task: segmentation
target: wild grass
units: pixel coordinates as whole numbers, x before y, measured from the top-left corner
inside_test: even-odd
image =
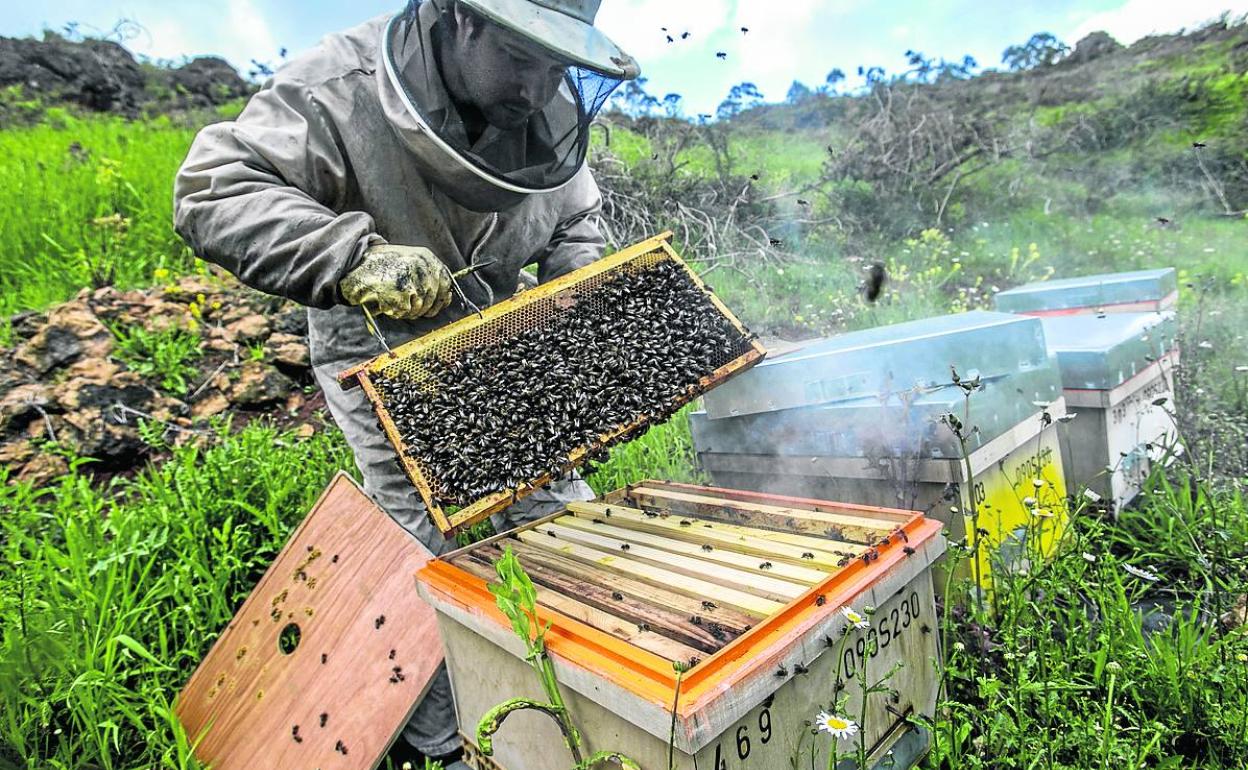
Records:
[[[70,298],[78,289],[109,284],[124,287],[147,285],[158,267],[179,273],[189,271],[193,258],[172,229],[172,179],[194,136],[194,129],[178,127],[164,117],[135,122],[113,117],[79,117],[58,109],[43,124],[0,130],[0,299],[0,316]]]
[[[86,768],[193,767],[185,738],[171,711],[176,693],[334,473],[353,466],[340,436],[319,435],[302,442],[256,423],[231,436],[223,423],[215,440],[203,447],[181,446],[165,463],[150,466],[133,479],[117,478],[100,489],[79,463],[56,484],[38,491],[25,484],[0,485],[0,614],[3,618],[0,659],[0,766],[36,768]]]

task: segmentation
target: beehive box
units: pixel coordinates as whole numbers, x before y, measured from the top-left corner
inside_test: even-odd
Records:
[[[667,417],[701,393],[762,359],[765,350],[672,249],[667,233],[641,243],[446,326],[338,375],[343,387],[361,386],[377,413],[379,428],[385,433],[436,526],[444,533],[473,525],[579,465]]]
[[[808,343],[787,355],[769,357],[746,375],[723,384],[705,396],[707,416],[716,419],[811,406],[842,403],[853,399],[928,389],[949,384],[953,365],[962,377],[989,380],[1042,368],[1049,365],[1039,320],[982,310],[869,329]]]
[[[768,361],[705,397],[706,413],[692,415],[693,438],[700,462],[719,486],[921,510],[947,524],[952,540],[985,538],[978,569],[968,568],[989,584],[994,562],[1025,568],[1028,554],[1049,553],[1066,525],[1066,489],[1060,440],[1054,424],[1066,414],[1056,362],[1047,352],[1040,319],[979,311],[846,334]],[[939,417],[951,412],[966,424],[971,473],[968,477],[960,443]],[[978,375],[984,388],[971,395],[969,406],[962,390],[951,381],[951,364],[965,380]],[[978,511],[981,535],[972,524],[972,510]]]
[[[857,677],[865,665],[872,681],[899,666],[889,681],[893,692],[869,695],[864,730],[873,768],[890,753],[895,767],[907,767],[927,750],[927,735],[908,721],[909,715],[932,715],[938,683],[935,613],[930,565],[944,550],[939,524],[912,512],[657,482],[641,482],[591,503],[571,503],[566,511],[434,561],[417,575],[421,594],[437,610],[461,726],[469,732],[489,709],[510,697],[544,697],[523,648],[486,588],[502,548],[511,546],[538,587],[539,621],[552,624],[546,639],[562,689],[590,751],[619,750],[648,768],[666,768],[669,736],[674,724],[675,768],[788,767],[793,759],[826,766],[830,736],[811,737],[809,721],[831,704],[841,686],[855,715],[863,703]],[[512,770],[542,770],[569,765],[558,730],[545,715],[524,711],[511,716],[495,738],[494,766]],[[875,607],[868,630],[850,629],[841,607]],[[677,689],[674,661],[692,665]],[[842,752],[857,745],[843,740]]]
[[[1047,344],[1059,363],[1067,406],[1079,416],[1066,427],[1066,464],[1069,483],[1090,489],[1117,510],[1133,500],[1155,463],[1178,451],[1174,421],[1173,370],[1179,359],[1177,322],[1172,311],[1157,313],[1142,313],[1053,317],[1043,319]]]
[[[1173,268],[1156,269],[1095,275],[1031,283],[998,293],[995,298],[995,309],[1005,312],[1042,316],[1103,312],[1107,313],[1160,311],[1171,308],[1176,304],[1178,295],[1177,274]]]

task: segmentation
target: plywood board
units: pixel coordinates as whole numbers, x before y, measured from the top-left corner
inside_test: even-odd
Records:
[[[341,473],[335,477],[206,656],[179,696],[176,711],[192,742],[200,740],[195,756],[217,770],[283,770],[296,767],[329,770],[367,770],[376,766],[409,717],[443,658],[434,612],[416,593],[414,575],[432,556],[415,539],[372,502],[348,475]],[[281,648],[279,638],[290,625],[298,628],[298,644]]]

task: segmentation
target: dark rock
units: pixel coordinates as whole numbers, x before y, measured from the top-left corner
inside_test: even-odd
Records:
[[[44,354],[45,368],[56,368],[76,360],[83,352],[82,342],[73,331],[67,328],[58,326],[50,326],[45,331]]]
[[[62,99],[79,104],[89,110],[136,114],[142,101],[146,79],[143,72],[131,54],[119,44],[111,41],[90,39],[79,42],[71,41],[55,34],[47,34],[44,40],[0,38],[0,88],[19,84],[25,93]]]
[[[1066,60],[1065,64],[1083,64],[1098,59],[1122,49],[1124,47],[1105,31],[1097,31],[1089,34],[1077,43],[1074,50]]]
[[[306,309],[301,307],[293,307],[277,314],[272,323],[274,332],[302,337],[306,337],[308,333],[308,322]]]
[[[278,333],[271,336],[268,340],[266,346],[271,352],[276,365],[284,371],[306,369],[310,367],[310,353],[305,340],[295,335]]]
[[[38,383],[29,383],[14,388],[8,391],[0,401],[0,431],[18,431],[31,421],[42,415],[40,410],[45,410],[50,405],[50,397],[46,387]]]
[[[230,395],[231,399],[236,405],[255,407],[272,404],[280,401],[284,402],[295,385],[290,379],[277,370],[261,362],[251,361],[243,365],[240,378],[233,385]]]
[[[151,390],[140,385],[134,385],[118,386],[110,384],[83,384],[78,391],[77,402],[80,407],[93,407],[108,410],[119,404],[132,408],[141,410],[145,408],[153,395]]]
[[[223,59],[216,57],[199,57],[174,70],[170,74],[171,83],[178,92],[194,106],[205,107],[219,105],[248,95],[251,91],[251,86],[240,76],[238,72]]]
[[[270,324],[264,316],[257,314],[250,314],[228,324],[224,330],[226,339],[233,342],[250,343],[261,341],[267,338],[270,333]]]
[[[29,339],[48,321],[45,314],[32,311],[24,311],[10,317],[10,324],[13,334],[20,339]]]

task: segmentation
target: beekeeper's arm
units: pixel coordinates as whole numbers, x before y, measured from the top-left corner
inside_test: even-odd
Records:
[[[175,179],[175,228],[201,258],[224,267],[249,287],[314,307],[328,308],[337,304],[366,302],[380,311],[398,317],[433,315],[449,301],[449,278],[439,259],[426,249],[388,245],[376,232],[372,217],[361,211],[341,211],[348,182],[345,162],[332,124],[306,84],[278,78],[252,98],[237,120],[210,125],[200,132]],[[338,284],[359,266],[359,270],[340,289]]]

